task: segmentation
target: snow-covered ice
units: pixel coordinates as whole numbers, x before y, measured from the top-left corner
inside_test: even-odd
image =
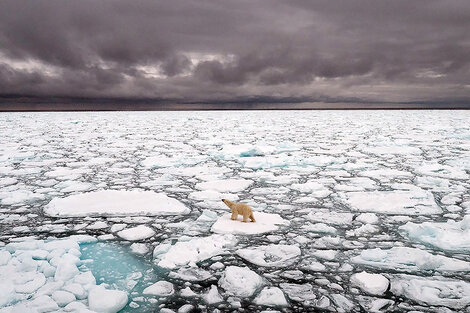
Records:
[[[448,251],[459,252],[459,251],[466,252],[470,251],[470,215],[466,215],[461,221],[448,220],[447,222],[429,222],[419,223],[409,222],[404,225],[400,226],[399,230],[407,237],[417,242]]]
[[[249,297],[253,295],[257,289],[259,289],[264,283],[262,277],[255,272],[251,270],[247,267],[228,266],[225,270],[223,274],[218,283],[218,285],[222,288],[228,293],[235,296],[242,297]]]
[[[265,287],[259,294],[255,299],[254,302],[257,304],[267,306],[288,306],[287,300],[286,299],[282,290],[276,287]]]
[[[198,237],[185,241],[178,241],[173,245],[170,243],[163,243],[155,247],[153,254],[154,259],[156,264],[161,267],[170,268],[180,267],[190,263],[202,261],[222,253],[224,252],[226,248],[234,246],[237,240],[231,235],[219,235],[215,234],[207,237]]]
[[[117,311],[124,313],[212,311],[278,312],[445,312],[470,310],[470,239],[470,111],[388,111],[111,112],[51,113],[0,113],[0,308],[0,312],[62,311],[66,312]],[[230,210],[221,202],[223,198],[246,203],[254,209],[255,223],[230,220]]]
[[[126,240],[133,241],[141,240],[149,238],[155,235],[155,231],[150,228],[150,227],[144,225],[140,225],[135,227],[127,229],[122,230],[117,233],[119,237],[120,237]]]
[[[356,256],[351,259],[353,263],[365,265],[373,267],[398,271],[412,272],[425,271],[433,271],[466,272],[470,272],[470,262],[455,259],[440,255],[436,255],[417,248],[401,247],[394,247],[390,249],[382,249],[378,248],[367,250],[363,250],[360,255]]]
[[[75,216],[98,215],[137,215],[141,214],[152,215],[161,215],[184,214],[189,213],[189,209],[179,201],[169,197],[162,193],[157,193],[149,191],[142,191],[136,190],[130,191],[105,190],[73,195],[63,198],[54,198],[45,208],[45,213],[51,216]]]
[[[389,286],[389,280],[381,274],[376,274],[370,273],[364,272],[353,274],[351,277],[351,281],[352,285],[356,286],[367,293],[373,295],[380,295],[384,294],[387,290]]]
[[[362,192],[351,192],[344,195],[345,202],[350,206],[353,211],[372,212],[378,213],[393,214],[423,215],[428,214],[437,214],[442,212],[435,202],[433,195],[429,192],[419,190],[417,191],[384,191]]]
[[[264,246],[240,249],[236,251],[237,254],[248,261],[259,266],[272,267],[282,267],[290,265],[300,256],[301,252],[300,248],[296,246],[284,245],[267,245],[269,246]]]
[[[174,293],[174,289],[173,285],[169,282],[165,281],[159,281],[150,286],[143,290],[143,294],[146,295],[153,295],[163,297],[172,295]]]
[[[391,292],[396,295],[405,297],[424,305],[442,306],[454,309],[462,309],[470,304],[470,283],[460,280],[448,279],[441,277],[434,278],[405,275],[395,277],[391,282]]]

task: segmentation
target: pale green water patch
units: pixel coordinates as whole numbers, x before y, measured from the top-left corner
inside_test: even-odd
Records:
[[[148,298],[142,297],[142,291],[151,284],[161,279],[163,273],[159,273],[157,268],[153,266],[150,260],[131,252],[128,246],[121,245],[117,243],[105,242],[99,242],[95,243],[88,243],[80,245],[82,254],[81,258],[84,262],[84,267],[92,272],[96,279],[97,284],[105,283],[108,284],[110,289],[116,289],[128,292],[129,302],[121,312],[151,312],[157,309],[156,305],[148,302]]]

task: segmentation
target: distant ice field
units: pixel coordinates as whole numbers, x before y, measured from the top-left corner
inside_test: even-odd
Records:
[[[470,111],[265,111],[0,113],[0,312],[231,312],[243,309],[247,312],[469,312],[470,305]],[[230,212],[221,199],[243,202],[252,206],[257,223],[230,220]]]

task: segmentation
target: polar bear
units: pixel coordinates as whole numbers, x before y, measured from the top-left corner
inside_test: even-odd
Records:
[[[252,208],[246,204],[233,202],[226,199],[222,199],[223,202],[231,209],[232,213],[231,219],[233,220],[237,220],[239,214],[243,216],[243,222],[248,222],[248,218],[250,218],[252,222],[256,222],[252,210]]]

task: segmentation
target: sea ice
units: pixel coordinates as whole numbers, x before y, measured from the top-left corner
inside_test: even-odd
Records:
[[[392,278],[390,291],[397,296],[402,296],[424,305],[443,306],[455,309],[462,309],[470,304],[470,283],[460,280],[448,279],[441,277],[422,277],[407,275],[397,275],[396,277]]]
[[[196,184],[196,188],[200,190],[211,190],[223,193],[226,192],[240,192],[244,190],[250,186],[254,181],[243,179],[227,179],[225,180],[219,180],[204,182]]]
[[[138,226],[120,231],[116,234],[120,237],[126,240],[132,241],[136,241],[140,240],[147,239],[155,235],[155,231],[150,228],[150,227],[144,225],[140,225]]]
[[[414,191],[384,191],[362,192],[350,192],[342,195],[343,201],[355,211],[391,214],[420,215],[438,214],[443,211],[436,204],[432,193],[422,190],[420,191],[416,190]]]
[[[354,220],[365,224],[377,224],[379,220],[376,214],[372,213],[360,213]]]
[[[293,184],[291,185],[291,189],[296,190],[303,193],[307,193],[311,196],[319,198],[323,198],[326,197],[331,194],[331,191],[322,184],[312,181],[307,183],[299,184]]]
[[[350,279],[352,284],[358,287],[367,293],[373,295],[380,295],[384,294],[387,290],[389,286],[389,280],[381,274],[373,274],[369,273],[362,271],[364,272],[353,274]]]
[[[270,306],[288,306],[287,300],[286,299],[282,290],[276,287],[265,287],[254,300],[254,304],[255,303],[259,305]]]
[[[242,222],[242,216],[238,216],[238,220],[231,220],[231,214],[227,214],[220,217],[218,219],[212,226],[211,231],[216,233],[229,234],[227,233],[236,234],[247,234],[245,235],[259,234],[276,231],[281,226],[289,225],[289,221],[283,219],[280,215],[255,211],[253,213],[257,222]]]
[[[128,297],[126,292],[118,290],[106,290],[103,286],[99,285],[91,289],[89,293],[88,300],[90,310],[98,312],[107,313],[114,313],[118,312],[126,305],[128,301]]]
[[[175,271],[170,272],[169,277],[177,279],[185,280],[186,281],[197,282],[204,281],[209,279],[212,278],[212,274],[209,272],[205,270],[201,269],[197,267],[191,267],[187,268],[181,268],[177,270],[179,271],[173,272]]]
[[[225,270],[222,276],[219,280],[218,284],[222,288],[229,294],[239,297],[249,297],[253,295],[264,283],[262,277],[247,267],[228,266]]]
[[[357,256],[351,258],[351,262],[377,268],[408,272],[427,271],[456,272],[466,272],[470,271],[470,263],[465,261],[454,259],[440,255],[435,255],[421,249],[405,247],[394,247],[390,249],[381,249],[379,248],[364,250]]]
[[[165,281],[159,281],[144,289],[142,293],[145,295],[154,295],[162,297],[170,296],[174,293],[174,289],[173,285],[169,282]]]
[[[102,285],[96,287],[96,280],[92,273],[82,266],[78,268],[84,261],[80,260],[81,253],[79,243],[96,241],[96,239],[88,236],[73,236],[64,239],[38,240],[27,239],[23,241],[17,241],[11,242],[4,247],[0,248],[0,303],[0,312],[39,312],[58,311],[60,305],[66,311],[77,306],[75,300],[85,300],[91,310],[98,312],[116,312],[122,309],[127,303],[127,293],[123,291],[105,289]],[[81,310],[86,311],[87,307],[80,306]]]
[[[281,267],[288,266],[295,262],[300,255],[301,251],[299,247],[291,245],[268,245],[266,246],[261,246],[257,247],[240,249],[236,251],[237,254],[251,263],[255,264],[259,266],[272,267]]]
[[[346,212],[338,212],[320,209],[313,208],[311,212],[306,216],[309,220],[314,222],[331,224],[338,225],[347,225],[351,223],[353,218],[353,214]]]
[[[196,237],[187,241],[178,241],[173,245],[166,243],[161,244],[155,247],[153,254],[155,262],[161,267],[172,269],[176,267],[180,267],[186,265],[191,262],[197,262],[205,260],[222,253],[227,248],[232,246],[236,243],[236,239],[231,235],[220,235],[216,234],[206,237]]]
[[[303,226],[302,225],[302,229],[309,232],[320,233],[331,234],[335,234],[337,231],[335,227],[329,226],[323,223],[319,223],[311,224],[310,223]]]
[[[119,190],[105,190],[73,195],[63,198],[56,198],[50,201],[43,211],[50,216],[76,216],[99,215],[136,215],[140,214],[151,215],[172,215],[185,214],[189,213],[189,209],[182,203],[175,199],[169,197],[165,194],[139,190],[127,191]]]
[[[303,301],[312,301],[316,299],[316,296],[313,291],[312,285],[308,283],[303,284],[281,283],[280,286],[283,291],[288,295],[289,299],[296,301],[302,302]]]
[[[470,251],[470,215],[466,215],[462,220],[458,222],[450,220],[445,223],[427,222],[419,224],[409,222],[404,225],[399,227],[400,232],[402,233],[412,240],[427,245],[438,248],[442,250],[454,252],[461,252]]]
[[[218,291],[217,286],[213,285],[211,285],[211,287],[209,291],[204,295],[204,299],[206,303],[210,304],[214,304],[219,303],[223,301],[223,299],[220,295]]]

